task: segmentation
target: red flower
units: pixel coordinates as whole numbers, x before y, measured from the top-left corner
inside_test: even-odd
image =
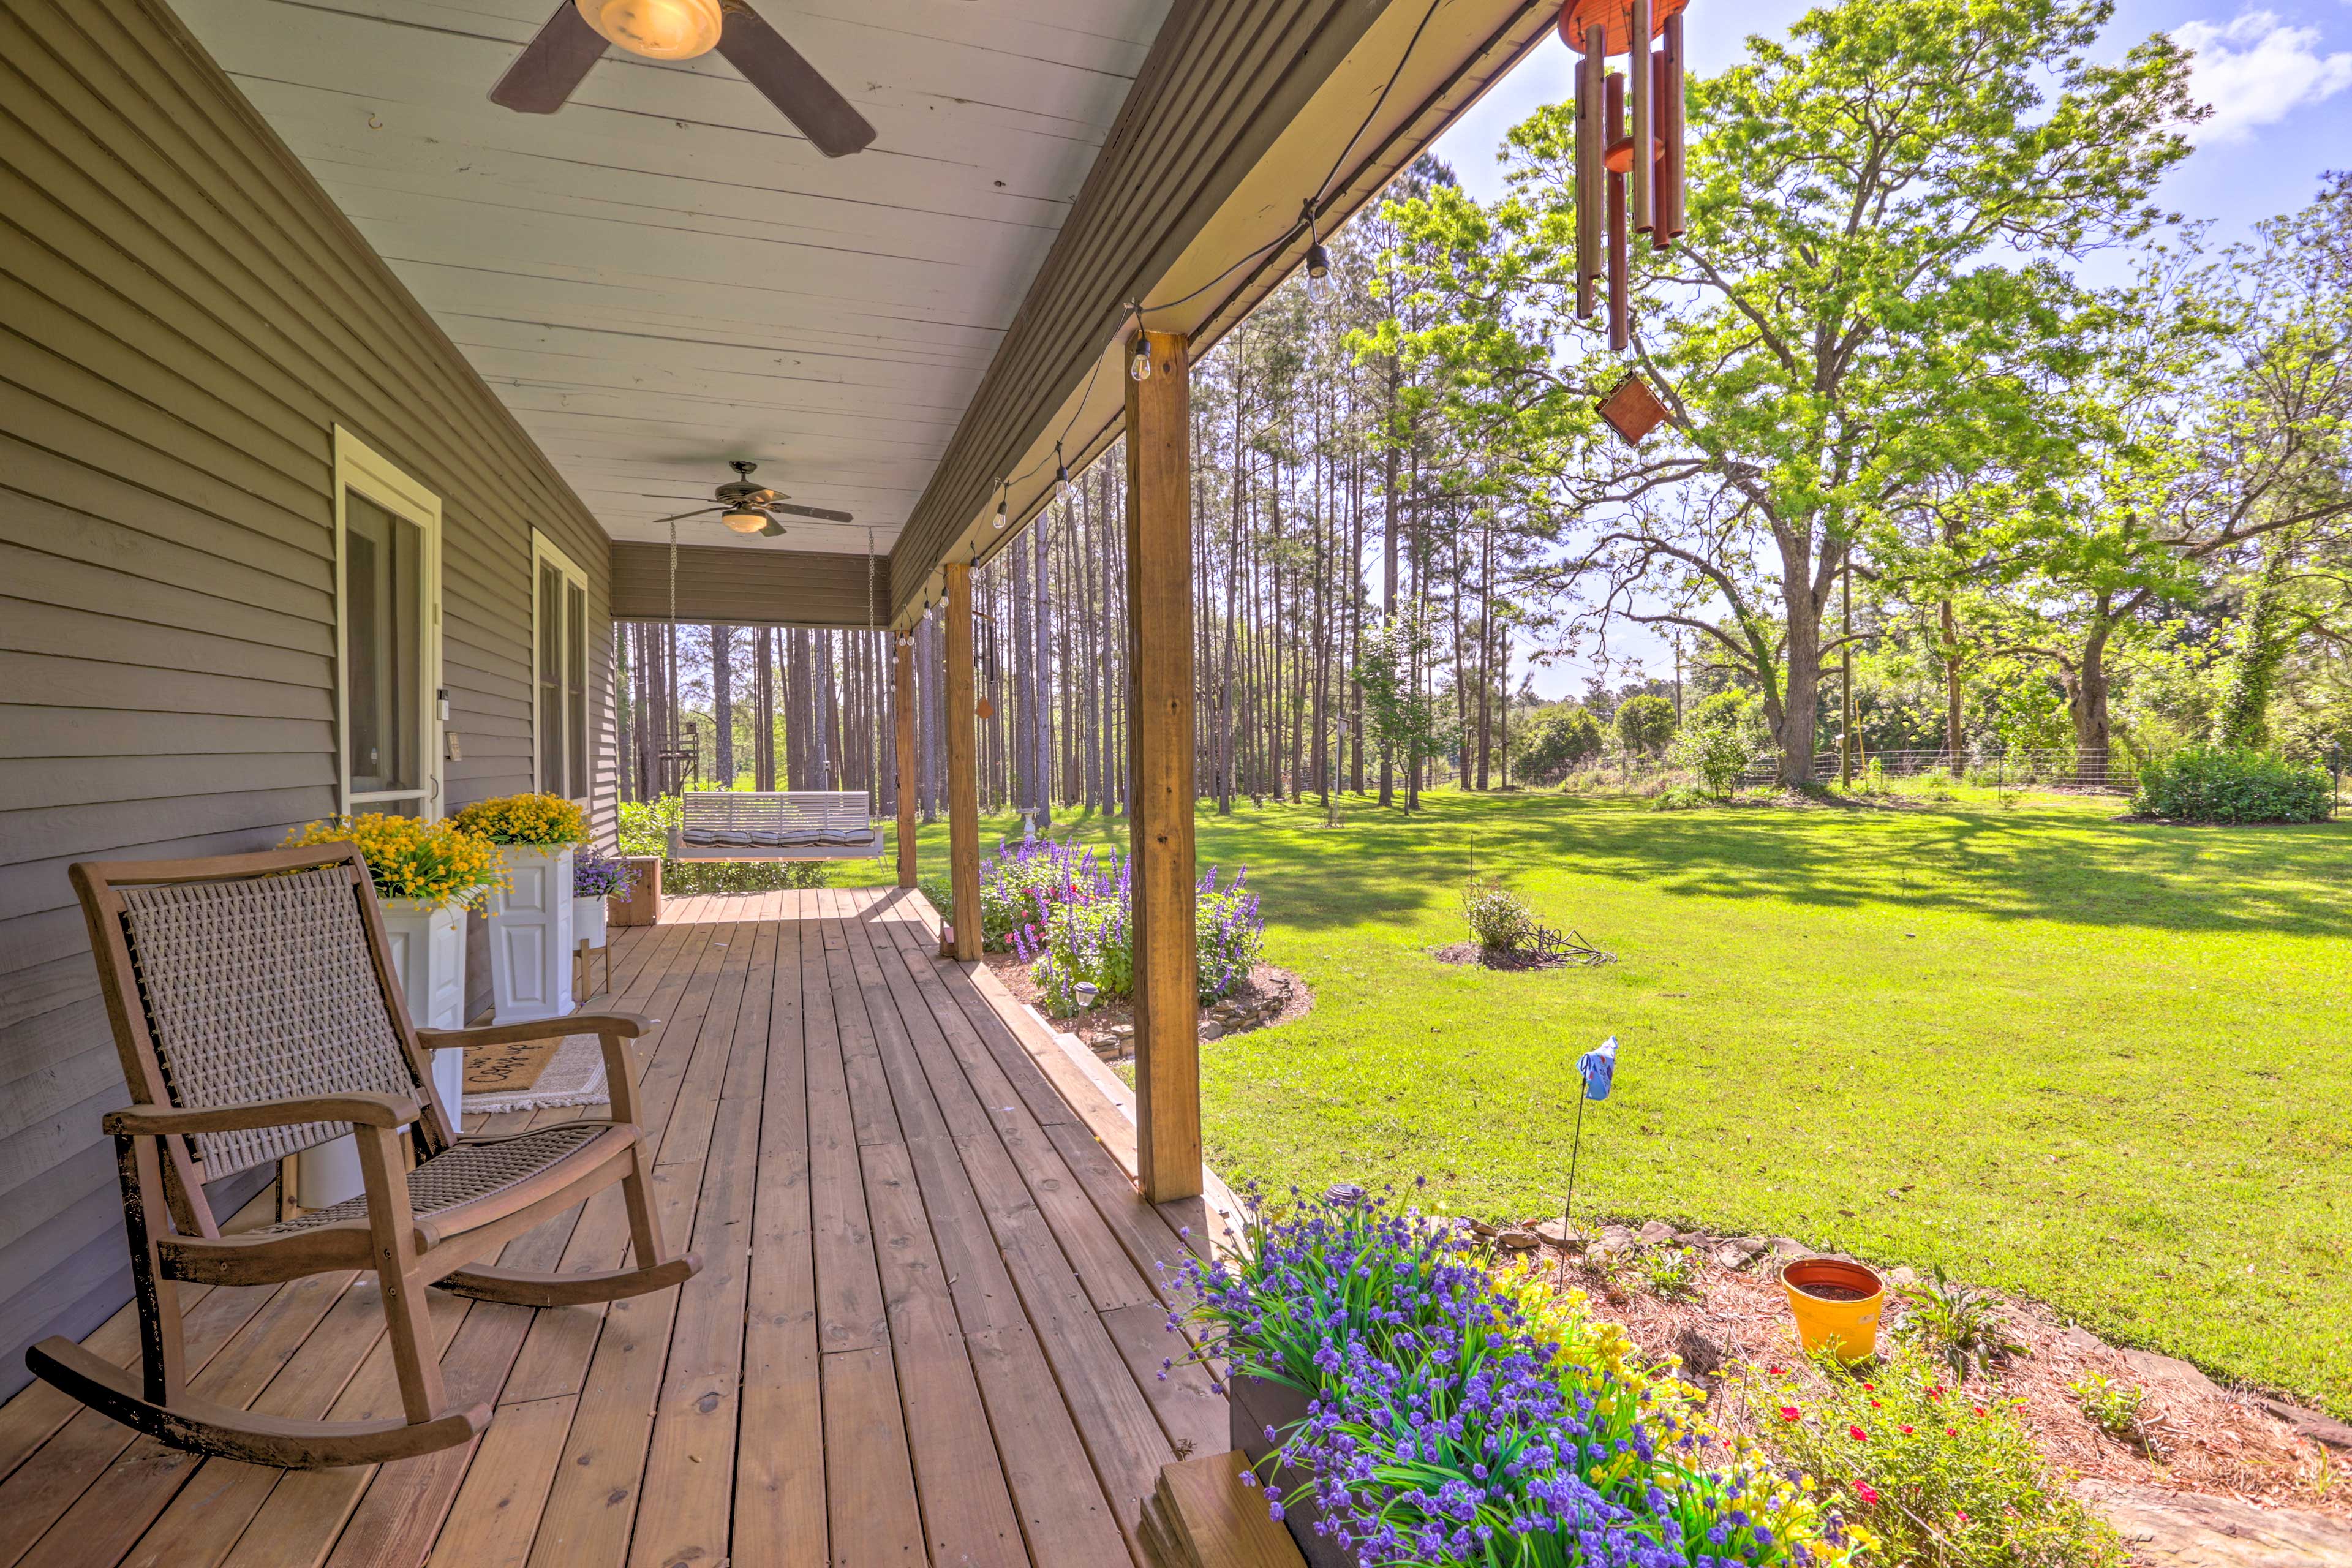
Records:
[[[1958,1436],[1958,1430],[1956,1426],[1948,1426],[1947,1429],[1948,1436]]]
[[[1801,1412],[1799,1407],[1791,1405],[1780,1406],[1779,1413],[1785,1421],[1793,1423],[1800,1419]]]
[[[1988,1414],[1985,1408],[1981,1405],[1972,1405],[1972,1409],[1975,1415],[1979,1418],[1985,1418]]]
[[[1927,1394],[1930,1398],[1939,1397],[1948,1390],[1939,1383],[1933,1385],[1927,1390]]]
[[[1859,1442],[1866,1442],[1868,1438],[1868,1434],[1857,1425],[1849,1425],[1849,1434],[1853,1439]]]
[[[1880,1493],[1867,1482],[1858,1481],[1854,1482],[1854,1491],[1865,1504],[1875,1505],[1881,1501]]]
[[[1768,1367],[1768,1373],[1775,1376],[1783,1374],[1784,1369],[1780,1365],[1775,1364]]]
[[[1956,1510],[1955,1516],[1958,1521],[1964,1523],[1968,1521],[1969,1516],[1964,1511]]]
[[[1882,1403],[1873,1398],[1869,1403],[1874,1409],[1878,1409],[1883,1408]]]
[[[1900,1431],[1903,1435],[1907,1436],[1915,1435],[1915,1427],[1906,1425],[1900,1427]]]
[[[1865,1392],[1874,1392],[1874,1384],[1864,1381],[1861,1385]]]

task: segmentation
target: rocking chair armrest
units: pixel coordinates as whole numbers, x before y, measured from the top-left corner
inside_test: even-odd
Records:
[[[327,1121],[391,1129],[416,1121],[422,1111],[414,1098],[365,1091],[353,1091],[331,1096],[299,1097],[206,1107],[135,1106],[104,1115],[101,1127],[109,1135],[153,1136],[222,1132]]]
[[[428,1049],[525,1043],[578,1034],[595,1034],[607,1038],[633,1038],[649,1032],[653,1023],[639,1015],[614,1012],[572,1015],[505,1025],[489,1025],[460,1029],[417,1029],[418,1044]]]

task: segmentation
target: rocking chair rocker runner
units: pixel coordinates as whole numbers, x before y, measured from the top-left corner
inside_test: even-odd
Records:
[[[141,1326],[142,1363],[129,1371],[58,1336],[26,1352],[32,1371],[81,1402],[172,1447],[273,1467],[303,1468],[383,1462],[467,1442],[488,1425],[488,1405],[453,1407],[446,1395],[425,1298],[428,1285],[476,1299],[538,1308],[606,1301],[677,1285],[699,1269],[696,1254],[665,1257],[648,1188],[649,1161],[636,1125],[635,1069],[625,1043],[647,1026],[630,1015],[583,1015],[477,1029],[416,1031],[405,1011],[368,870],[356,846],[341,844],[199,860],[75,864],[69,870],[84,910],[132,1104],[103,1119],[117,1152]],[[188,1394],[177,1284],[259,1285],[346,1269],[374,1269],[379,1279],[404,1418],[332,1423],[289,1420],[205,1403]],[[501,1136],[456,1136],[435,1090],[425,1050],[584,1033],[599,1036],[607,1063],[612,1115]],[[365,1195],[257,1229],[224,1236],[205,1201],[205,1184],[351,1132],[357,1134]],[[602,1273],[546,1275],[488,1265],[503,1244],[616,1181],[623,1184],[635,1268]],[[397,1132],[413,1126],[419,1163],[404,1172]]]

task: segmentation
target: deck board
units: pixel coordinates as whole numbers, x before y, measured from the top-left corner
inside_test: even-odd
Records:
[[[34,1386],[0,1409],[0,1568],[169,1563],[180,1568],[491,1568],[930,1563],[1092,1568],[1139,1560],[1143,1500],[1162,1466],[1223,1432],[1224,1405],[1198,1373],[1157,1379],[1171,1349],[1157,1266],[1183,1249],[967,971],[936,956],[936,937],[903,893],[878,889],[700,896],[672,900],[660,926],[615,928],[611,980],[583,1008],[642,1013],[653,1026],[636,1044],[657,1211],[671,1245],[698,1248],[706,1269],[685,1288],[606,1307],[540,1311],[433,1297],[451,1395],[492,1401],[493,1424],[476,1446],[365,1470],[283,1472],[175,1454]],[[271,1288],[188,1291],[190,1365],[213,1396],[287,1414],[350,1419],[398,1407],[372,1279],[338,1276]],[[508,1244],[508,1266],[593,1269],[625,1262],[628,1231],[615,1189]],[[118,1362],[135,1354],[135,1322],[120,1313],[86,1342]],[[502,1131],[578,1115],[542,1110],[489,1120]]]

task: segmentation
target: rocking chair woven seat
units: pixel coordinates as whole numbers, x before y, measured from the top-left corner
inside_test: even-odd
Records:
[[[141,1362],[129,1371],[59,1336],[26,1352],[32,1371],[85,1404],[173,1447],[272,1467],[376,1464],[469,1441],[488,1426],[488,1406],[446,1400],[426,1301],[426,1287],[516,1306],[549,1307],[614,1300],[680,1283],[699,1268],[695,1254],[666,1255],[648,1190],[648,1158],[636,1122],[636,1069],[626,1043],[648,1026],[627,1014],[586,1015],[473,1029],[417,1031],[407,1015],[368,870],[356,845],[339,844],[213,859],[72,866],[132,1104],[103,1119],[115,1145],[141,1329]],[[188,1394],[177,1284],[262,1285],[353,1268],[377,1274],[404,1413],[399,1420],[300,1422],[210,1404]],[[457,1137],[434,1088],[425,1050],[594,1033],[605,1054],[612,1114],[503,1136]],[[225,1236],[206,1202],[205,1184],[348,1134],[357,1140],[364,1194],[261,1228]],[[544,1274],[490,1263],[507,1242],[617,1181],[623,1187],[635,1268],[592,1273]],[[419,1162],[404,1170],[399,1133],[410,1129]]]
[[[411,1215],[418,1221],[467,1225],[479,1222],[479,1212],[459,1213],[512,1193],[529,1177],[558,1169],[562,1163],[585,1152],[593,1159],[597,1142],[631,1135],[629,1129],[593,1121],[563,1123],[499,1139],[460,1142],[407,1172],[406,1184]],[[369,1199],[362,1194],[336,1205],[299,1213],[253,1234],[280,1235],[369,1218]]]

